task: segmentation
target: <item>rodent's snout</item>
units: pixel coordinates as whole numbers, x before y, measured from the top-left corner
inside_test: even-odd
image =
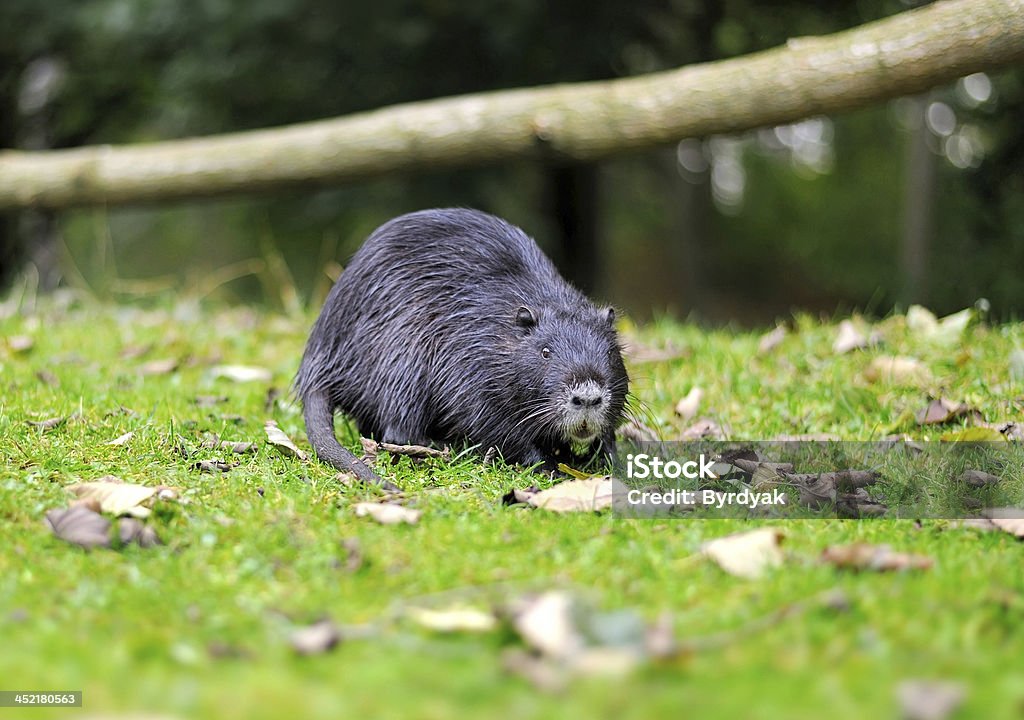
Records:
[[[590,380],[570,388],[570,403],[577,408],[584,409],[591,409],[600,407],[604,399],[604,393],[603,388],[594,381]]]
[[[604,409],[610,400],[607,388],[595,380],[589,379],[568,386],[564,404],[562,430],[566,439],[575,444],[587,444],[593,441],[603,430],[606,422]]]

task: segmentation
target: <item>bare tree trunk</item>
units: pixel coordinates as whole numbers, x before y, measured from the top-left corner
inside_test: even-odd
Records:
[[[930,96],[924,95],[913,99],[913,111],[917,125],[910,135],[907,150],[904,196],[904,224],[901,242],[900,266],[902,277],[902,301],[906,304],[927,302],[928,286],[927,268],[929,263],[932,234],[934,230],[933,211],[937,157],[928,146],[929,132],[925,119]]]
[[[792,39],[784,47],[739,58],[624,79],[495,92],[403,105],[341,118],[274,129],[126,147],[94,147],[34,153],[0,152],[0,207],[61,207],[99,203],[114,204],[218,195],[353,181],[386,174],[468,166],[526,157],[561,163],[590,162],[608,155],[673,143],[684,137],[699,137],[791,122],[812,115],[834,113],[921,91],[973,72],[998,68],[1024,59],[1024,17],[1019,0],[946,0],[830,36]]]
[[[593,164],[575,164],[548,167],[546,175],[547,183],[548,212],[557,227],[560,241],[560,268],[565,276],[577,287],[589,294],[595,290],[600,268],[600,253],[597,235],[598,229],[598,167]]]

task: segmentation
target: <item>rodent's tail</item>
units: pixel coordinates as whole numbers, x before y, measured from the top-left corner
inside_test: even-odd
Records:
[[[337,441],[334,432],[333,410],[326,391],[314,391],[302,396],[304,418],[308,437],[319,459],[342,471],[351,473],[365,483],[379,486],[388,491],[398,491],[398,487],[380,477],[354,455]]]

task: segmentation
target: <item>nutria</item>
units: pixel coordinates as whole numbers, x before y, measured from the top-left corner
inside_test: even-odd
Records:
[[[469,209],[433,209],[403,215],[387,222],[371,234],[334,285],[311,332],[295,382],[296,393],[303,405],[308,437],[320,459],[369,481],[382,482],[335,439],[333,413],[339,409],[354,419],[361,435],[396,444],[472,445],[484,452],[493,449],[507,462],[554,469],[560,461],[581,467],[596,459],[606,460],[614,448],[614,434],[623,417],[628,382],[611,308],[596,308],[582,293],[568,284],[528,234],[495,216]]]

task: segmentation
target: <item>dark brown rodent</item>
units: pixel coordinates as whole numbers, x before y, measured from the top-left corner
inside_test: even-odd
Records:
[[[398,444],[470,444],[484,452],[493,447],[507,462],[554,467],[559,461],[582,466],[594,458],[607,458],[614,445],[614,433],[622,418],[629,385],[611,308],[598,308],[562,278],[533,240],[518,228],[492,215],[469,209],[433,209],[396,217],[371,234],[333,287],[312,330],[294,385],[303,405],[308,437],[321,460],[370,480],[378,479],[335,439],[333,415],[338,408],[352,417],[363,435]]]

